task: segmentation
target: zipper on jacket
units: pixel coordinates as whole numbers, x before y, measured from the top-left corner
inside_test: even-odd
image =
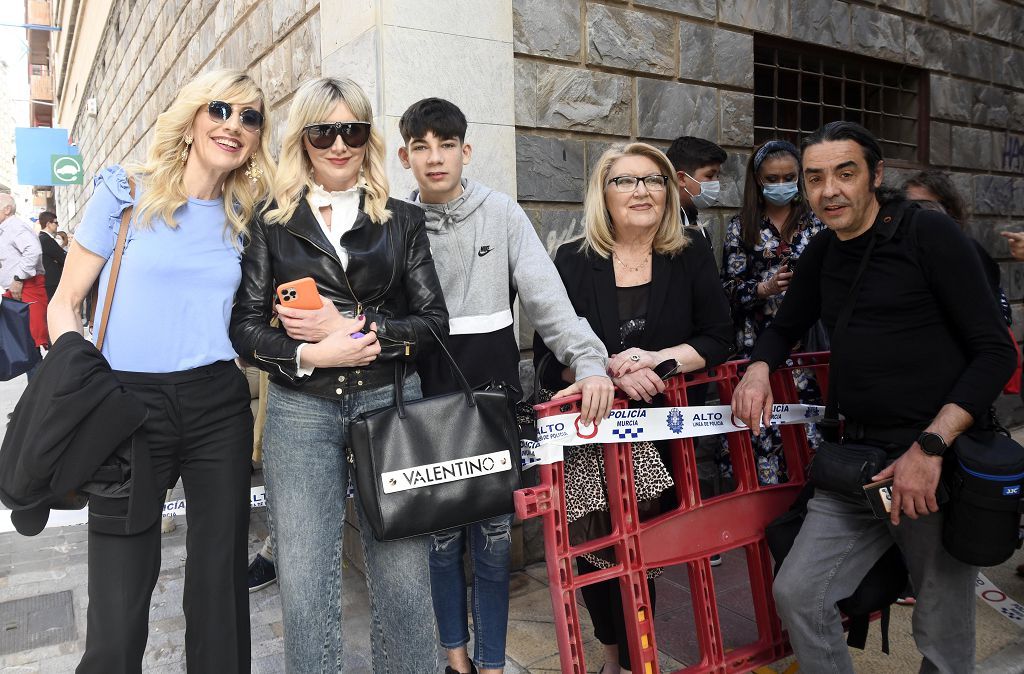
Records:
[[[453,237],[454,241],[451,247],[455,249],[458,255],[462,272],[462,276],[467,286],[470,277],[469,268],[466,262],[466,258],[462,249],[460,239],[455,233],[447,203],[443,206],[446,222],[451,226],[446,229],[446,234]]]
[[[291,230],[287,230],[294,236],[307,242],[331,258],[337,261],[342,270],[342,275],[353,299],[356,303],[356,315],[362,315],[363,311],[363,305],[355,294],[347,276],[347,272],[336,254],[332,254],[314,241],[306,237]]]
[[[411,349],[414,343],[406,340],[398,340],[378,333],[378,340],[382,342],[388,342],[397,345],[403,345],[406,358],[411,356]]]

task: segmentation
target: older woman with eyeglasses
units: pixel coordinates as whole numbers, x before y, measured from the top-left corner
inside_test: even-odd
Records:
[[[660,150],[643,142],[612,146],[602,155],[592,173],[584,204],[585,234],[583,240],[566,243],[556,252],[555,263],[577,314],[588,321],[611,355],[608,368],[616,386],[639,406],[655,404],[665,388],[663,380],[677,373],[690,372],[722,363],[732,351],[732,329],[728,306],[719,282],[717,269],[710,247],[684,231],[680,217],[679,196],[671,163]],[[600,444],[565,449],[565,497],[573,538],[609,532],[607,520],[607,492],[594,475],[605,475]],[[619,584],[610,580],[588,586],[581,590],[598,638],[605,647],[604,674],[630,670]],[[659,498],[673,483],[660,450],[651,442],[633,442],[633,459],[638,501],[647,516],[659,512]],[[614,561],[596,553],[577,558],[580,574],[611,566]],[[545,387],[557,390],[573,378],[564,368],[545,380]],[[535,364],[551,352],[538,336],[534,340]],[[655,597],[652,571],[649,591],[653,605]]]
[[[263,135],[265,99],[257,85],[241,71],[211,71],[185,85],[167,110],[158,116],[146,162],[127,168],[112,166],[101,171],[67,257],[61,280],[48,310],[49,331],[55,341],[81,339],[78,308],[98,278],[101,315],[123,210],[133,209],[102,351],[119,382],[144,405],[148,414],[141,429],[157,485],[136,530],[110,531],[109,521],[125,515],[131,498],[90,497],[88,545],[88,610],[86,648],[77,673],[140,673],[148,635],[150,599],[161,569],[160,517],[164,494],[181,477],[188,501],[187,559],[184,584],[185,652],[188,671],[233,674],[250,671],[249,611],[246,571],[250,463],[253,424],[246,378],[234,362],[236,355],[228,335],[228,321],[241,276],[240,257],[249,219],[269,193],[268,173],[272,167]]]
[[[392,405],[399,372],[406,400],[422,397],[415,361],[447,334],[448,316],[430,252],[422,209],[389,197],[384,167],[384,141],[373,127],[371,105],[362,90],[351,80],[321,78],[301,84],[291,104],[272,205],[252,223],[252,237],[243,257],[243,279],[232,320],[232,338],[241,356],[270,373],[263,457],[283,613],[287,672],[342,672],[342,539],[345,526],[345,496],[351,473],[347,452],[349,423],[360,414]],[[430,536],[387,542],[375,541],[360,504],[356,499],[372,614],[371,641],[374,673],[435,672],[438,657],[427,563]],[[320,309],[296,309],[274,304],[277,285],[311,276],[323,301]],[[270,326],[272,308],[281,316],[281,327]]]

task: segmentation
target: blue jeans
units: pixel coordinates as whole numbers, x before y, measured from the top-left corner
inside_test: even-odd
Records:
[[[942,545],[942,526],[944,514],[940,511],[912,520],[903,515],[897,528],[887,520],[876,519],[863,496],[855,500],[819,488],[808,504],[808,513],[793,546],[773,584],[778,612],[803,671],[826,674],[854,674],[853,663],[845,641],[837,602],[853,593],[872,566],[895,542],[903,552],[917,596],[912,621],[913,636],[923,659],[919,671],[923,674],[966,674],[974,671],[975,639],[975,581],[978,569],[952,558]]]
[[[263,445],[268,507],[275,539],[275,556],[283,611],[286,669],[290,674],[342,672],[342,548],[349,467],[346,452],[349,423],[359,414],[393,404],[393,386],[355,393],[337,400],[328,400],[270,384]],[[355,502],[365,560],[372,620],[371,644],[374,673],[407,674],[436,671],[438,658],[426,560],[430,538],[425,536],[391,542],[376,542],[357,498]],[[403,389],[407,400],[421,398],[418,374],[407,378]]]
[[[505,664],[505,651],[509,604],[509,588],[511,545],[510,529],[512,518],[510,514],[433,535],[429,561],[432,598],[442,646],[451,649],[466,645],[469,640],[466,595],[466,582],[462,558],[467,535],[474,572],[472,598],[475,638],[474,661],[479,668],[503,668]]]

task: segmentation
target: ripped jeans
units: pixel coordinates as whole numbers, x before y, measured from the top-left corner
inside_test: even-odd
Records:
[[[473,563],[472,603],[475,637],[474,662],[478,668],[503,668],[505,664],[505,650],[509,603],[509,588],[511,545],[510,529],[512,518],[510,514],[433,535],[429,561],[433,606],[442,646],[451,649],[467,645],[469,639],[463,552],[467,535],[470,541],[469,548]]]

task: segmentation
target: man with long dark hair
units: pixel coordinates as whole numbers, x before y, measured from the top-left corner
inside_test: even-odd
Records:
[[[791,347],[819,317],[832,337],[832,396],[837,396],[838,410],[845,420],[843,446],[851,442],[885,449],[889,465],[871,480],[893,479],[890,520],[876,519],[858,484],[846,492],[817,488],[802,528],[774,583],[776,603],[802,668],[811,672],[854,672],[836,603],[852,594],[872,566],[895,543],[900,547],[919,596],[913,622],[915,641],[924,658],[921,672],[971,672],[974,667],[974,581],[977,569],[953,558],[942,546],[943,518],[936,495],[945,450],[960,434],[986,422],[990,406],[1015,367],[1015,353],[976,256],[962,254],[970,245],[956,223],[944,213],[917,209],[898,194],[881,188],[884,167],[879,143],[865,128],[850,122],[831,122],[804,140],[802,154],[805,189],[811,208],[829,229],[811,240],[776,318],[757,340],[749,367],[733,396],[733,412],[759,434],[759,421],[769,422],[771,411],[770,370],[783,362]],[[834,331],[848,302],[853,306],[846,328],[837,336]]]

